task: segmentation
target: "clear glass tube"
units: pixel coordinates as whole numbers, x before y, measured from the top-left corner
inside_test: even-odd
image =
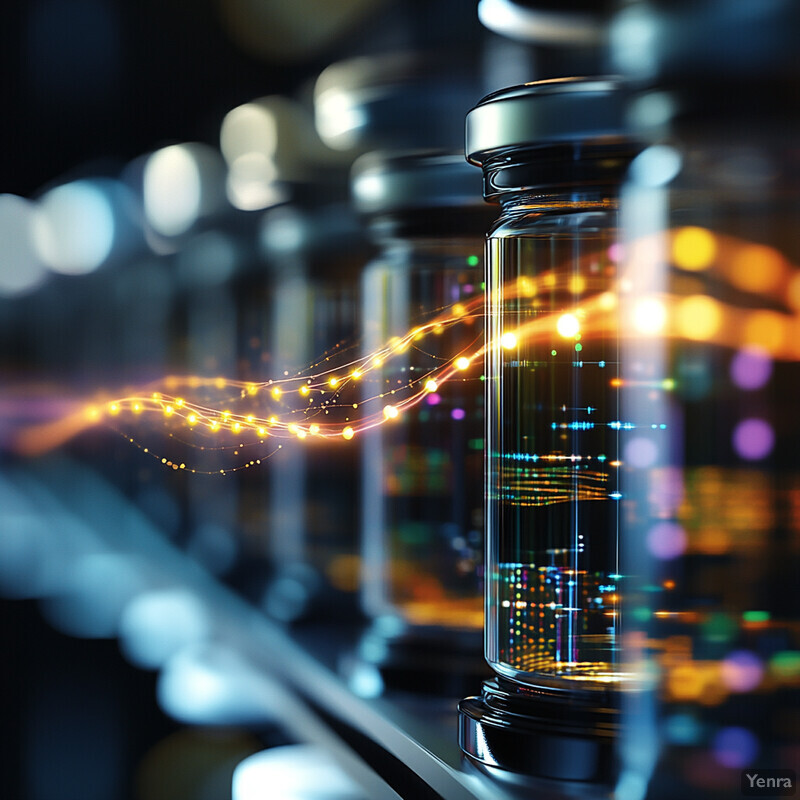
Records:
[[[800,256],[796,233],[800,201],[800,163],[787,138],[766,126],[718,136],[718,128],[683,126],[682,133],[648,148],[634,161],[623,201],[628,289],[623,308],[625,375],[624,413],[639,427],[625,454],[628,559],[638,583],[629,597],[632,639],[647,673],[656,677],[657,698],[648,715],[630,714],[632,732],[623,751],[623,762],[642,771],[642,741],[649,743],[650,797],[724,797],[739,791],[741,768],[795,768],[800,718],[800,605],[795,587],[800,568],[800,536],[797,402],[800,394],[799,302]]]
[[[556,687],[618,684],[629,676],[620,662],[621,596],[625,590],[619,562],[620,488],[618,482],[620,439],[625,427],[619,408],[620,360],[616,321],[619,248],[617,241],[617,203],[615,190],[583,194],[516,194],[504,202],[502,215],[487,240],[487,339],[486,388],[487,530],[486,658],[498,674],[528,684]]]
[[[421,404],[362,436],[364,556],[362,591],[364,608],[370,617],[394,616],[411,625],[480,630],[483,624],[482,601],[483,441],[481,359],[437,389],[430,386]],[[430,332],[401,354],[397,354],[364,377],[364,398],[374,397],[413,382],[422,387],[435,378],[435,373],[461,355],[477,352],[483,337],[481,240],[476,237],[440,237],[387,240],[381,254],[367,266],[362,281],[364,352],[369,353],[452,310],[464,314],[458,323]]]

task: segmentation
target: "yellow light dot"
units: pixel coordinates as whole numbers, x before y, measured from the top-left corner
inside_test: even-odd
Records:
[[[134,413],[141,413],[142,409],[142,406],[138,403],[134,403],[132,408],[133,408]]]
[[[275,399],[279,399],[281,395],[281,391],[279,387],[274,387],[272,390],[272,394]]]
[[[225,379],[221,377],[217,377],[219,378],[216,378],[214,383],[215,383],[216,388],[221,389],[225,387],[226,383]]]
[[[98,419],[100,415],[100,410],[95,407],[91,407],[87,409],[87,417],[92,420]]]
[[[598,304],[602,310],[611,310],[615,308],[617,304],[617,296],[612,292],[605,292],[598,296]]]
[[[305,439],[307,435],[306,431],[302,429],[298,429],[297,431],[297,435],[298,439]]]
[[[761,292],[773,290],[785,279],[787,267],[782,254],[770,246],[751,244],[742,247],[734,254],[731,260],[730,278],[734,285],[746,291]]]
[[[171,405],[167,405],[164,409],[164,413],[166,416],[170,416],[174,413],[174,409]]]
[[[382,363],[382,359],[379,357],[374,357],[373,362],[374,366],[379,367]]]
[[[454,305],[452,310],[454,315],[458,317],[463,316],[466,312],[465,308],[462,304],[458,303]]]
[[[709,231],[699,227],[690,226],[679,229],[673,236],[672,243],[672,259],[679,268],[690,271],[698,271],[706,269],[711,265],[717,255],[717,244],[715,236]]]
[[[197,415],[192,413],[187,418],[187,423],[190,425],[194,425],[196,424],[198,420]]]
[[[334,388],[338,385],[339,381],[336,377],[331,377],[328,382],[331,387]]]
[[[315,424],[312,424],[309,430],[312,435],[314,435],[318,434],[320,429],[319,425]]]
[[[578,319],[574,314],[569,313],[561,315],[558,320],[556,325],[557,331],[562,338],[573,338],[580,330],[580,324]]]
[[[231,413],[229,410],[224,410],[222,413],[222,417],[227,420]]]
[[[213,431],[217,431],[219,428],[219,422],[215,420],[210,423],[209,428]]]
[[[257,388],[255,385],[251,384],[247,386],[247,390],[248,394],[253,395],[257,394]]]
[[[276,417],[272,416],[273,417],[270,417],[268,421],[270,425],[274,425],[277,421]]]
[[[353,427],[348,426],[343,429],[342,434],[343,438],[347,440],[351,440],[355,434]]]
[[[184,400],[181,398],[177,398],[176,400],[176,404],[179,408],[180,407],[184,405]]]
[[[456,359],[455,364],[456,368],[462,371],[468,369],[470,365],[470,360],[466,357],[463,356]]]
[[[577,295],[582,294],[586,288],[586,278],[581,275],[574,275],[570,277],[568,285],[569,290],[572,294]]]
[[[235,421],[231,427],[231,428],[233,432],[240,432],[242,427],[240,423]]]
[[[247,416],[247,422],[252,423],[254,420],[254,414],[253,416],[252,414]]]
[[[639,332],[650,335],[658,333],[664,328],[667,318],[667,313],[666,308],[662,302],[655,298],[644,298],[637,302],[633,310],[633,325]]]
[[[438,388],[438,384],[433,380],[428,380],[425,385],[426,391],[431,392],[435,392]]]
[[[393,419],[397,417],[399,413],[398,409],[394,406],[390,405],[386,405],[383,410],[384,416],[388,419]]]
[[[115,415],[119,413],[120,409],[119,405],[116,403],[112,403],[109,407],[109,413],[113,415]]]
[[[501,344],[503,348],[508,349],[514,349],[517,345],[517,338],[515,334],[510,332],[502,334],[501,340]]]
[[[534,283],[529,278],[521,276],[518,281],[518,290],[521,296],[526,297],[533,297],[536,293],[536,288]]]
[[[694,295],[685,298],[678,303],[676,313],[676,322],[679,332],[687,338],[701,341],[710,339],[720,328],[722,317],[720,306],[717,301],[705,295]]]
[[[297,427],[294,423],[290,423],[287,427],[288,431],[293,434],[297,432]]]
[[[361,372],[357,370],[353,370],[351,373],[351,378],[355,380],[358,380],[361,376]]]
[[[259,427],[257,431],[259,436],[263,436],[262,437],[267,435],[267,431],[265,427],[261,426],[263,427]]]
[[[310,389],[308,385],[302,385],[299,390],[301,395],[306,396],[310,393]]]

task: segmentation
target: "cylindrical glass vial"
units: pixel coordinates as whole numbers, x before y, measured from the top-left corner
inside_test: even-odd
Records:
[[[800,604],[796,587],[800,568],[800,431],[799,264],[800,180],[797,41],[800,7],[795,1],[705,0],[694,3],[653,2],[632,4],[613,26],[617,63],[642,82],[629,111],[649,146],[634,160],[622,199],[627,290],[623,307],[624,418],[637,426],[623,458],[626,484],[626,548],[640,587],[631,600],[629,631],[655,684],[650,703],[623,717],[629,730],[620,753],[623,769],[621,787],[648,798],[727,798],[759,790],[776,795],[800,761]],[[628,47],[633,38],[650,42],[647,54]]]
[[[486,256],[486,559],[486,658],[499,677],[485,685],[483,698],[462,702],[462,747],[480,763],[509,770],[577,780],[607,779],[610,765],[596,755],[610,745],[617,691],[632,678],[620,654],[621,597],[625,590],[620,561],[620,449],[626,426],[619,409],[620,365],[617,325],[619,248],[617,228],[619,186],[635,149],[623,130],[619,86],[610,79],[558,79],[508,89],[485,98],[467,117],[467,158],[483,168],[485,198],[502,204],[501,216],[488,233]],[[592,757],[567,756],[576,739],[594,747]],[[516,749],[503,745],[521,717],[530,718],[518,733]],[[561,758],[548,755],[555,732],[564,750]]]
[[[315,436],[313,425],[324,422],[319,389],[308,390],[317,373],[342,370],[352,361],[358,332],[358,275],[369,253],[358,222],[346,204],[332,202],[322,206],[284,205],[266,212],[261,241],[273,270],[272,283],[270,353],[275,385],[270,391],[273,407],[296,427],[297,437],[269,459],[269,555],[275,572],[264,597],[264,606],[271,615],[285,622],[336,616],[352,619],[358,606],[358,453],[356,447]],[[281,380],[299,376],[309,377],[287,390]]]
[[[376,659],[386,686],[432,692],[455,691],[461,674],[480,675],[485,668],[480,655],[482,625],[483,395],[481,346],[483,340],[482,233],[492,216],[481,199],[479,179],[460,154],[424,154],[362,157],[354,166],[353,191],[356,207],[369,219],[370,231],[381,252],[365,269],[362,280],[363,357],[385,352],[377,363],[371,362],[362,379],[362,409],[385,409],[384,424],[362,436],[363,534],[362,598],[364,610],[374,622],[361,647],[366,660]]]

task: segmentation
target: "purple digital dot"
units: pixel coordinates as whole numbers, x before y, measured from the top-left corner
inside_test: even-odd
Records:
[[[625,461],[634,467],[641,468],[645,468],[650,466],[655,463],[658,455],[658,447],[655,442],[650,439],[642,437],[636,437],[629,441],[625,448]]]
[[[614,243],[609,247],[607,252],[608,256],[611,261],[618,263],[623,259],[624,254],[622,245],[619,243]]]
[[[753,390],[761,388],[768,382],[772,374],[773,362],[767,353],[757,348],[747,348],[739,351],[731,361],[730,370],[731,379],[737,387],[747,390]]]
[[[466,414],[465,410],[460,408],[456,408],[451,411],[451,417],[455,420],[462,420],[465,418]]]
[[[748,692],[756,688],[761,682],[764,672],[764,665],[757,655],[750,651],[741,650],[730,653],[722,662],[722,676],[724,684],[731,690],[737,692]]]
[[[650,552],[658,558],[665,560],[672,560],[685,552],[689,540],[683,527],[676,523],[664,521],[655,524],[649,531],[647,535],[647,541]]]
[[[753,461],[763,459],[772,451],[775,441],[775,436],[772,426],[765,420],[758,418],[748,418],[740,422],[734,430],[732,440],[734,449],[741,458]]]
[[[752,763],[758,754],[759,746],[758,741],[752,732],[747,729],[739,727],[727,727],[720,730],[714,738],[712,748],[715,760],[721,765],[732,769],[743,768]]]
[[[463,290],[465,294],[472,294],[474,291],[474,287],[473,285],[468,283],[464,285]]]
[[[434,406],[438,405],[441,401],[441,396],[436,393],[432,393],[427,396],[426,401],[429,405]]]

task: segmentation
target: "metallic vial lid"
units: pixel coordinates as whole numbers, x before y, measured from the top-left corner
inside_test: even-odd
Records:
[[[485,97],[468,114],[466,120],[466,158],[473,164],[482,166],[492,157],[515,149],[536,147],[551,144],[616,142],[626,139],[624,99],[620,79],[613,77],[576,78],[544,80],[505,89]]]
[[[464,159],[462,154],[424,151],[400,155],[369,153],[357,159],[353,166],[351,186],[354,205],[360,214],[373,215],[429,208],[454,208],[483,205],[480,176]]]

